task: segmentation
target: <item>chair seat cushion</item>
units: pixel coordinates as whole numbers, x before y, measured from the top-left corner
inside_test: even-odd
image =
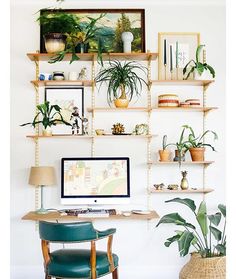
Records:
[[[90,250],[80,249],[62,249],[52,252],[50,255],[51,260],[48,265],[48,275],[63,278],[91,278],[90,255]],[[98,277],[110,272],[109,267],[109,263],[106,252],[96,251],[96,273]],[[115,253],[113,255],[114,266],[117,267],[118,265],[118,257]]]

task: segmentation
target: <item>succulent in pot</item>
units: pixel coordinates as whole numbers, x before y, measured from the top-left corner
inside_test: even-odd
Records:
[[[31,125],[35,128],[37,124],[42,124],[43,126],[43,135],[46,136],[51,136],[52,132],[51,127],[62,123],[66,125],[71,126],[71,124],[65,121],[60,113],[61,109],[58,105],[50,105],[50,101],[45,101],[47,102],[37,105],[38,112],[34,118],[32,122],[25,123],[20,125],[21,126]],[[42,116],[42,120],[37,119],[41,116]]]
[[[184,134],[187,127],[185,125],[181,127],[183,127],[183,129],[180,136],[179,141],[174,144],[176,146],[174,161],[178,161],[179,165],[180,166],[181,166],[181,162],[184,161],[185,161],[185,153],[186,153],[188,149],[187,144],[186,146],[187,141],[184,140]]]
[[[191,76],[189,75],[194,74],[194,78],[199,80],[206,79],[205,77],[204,79],[204,74],[209,72],[211,74],[212,78],[215,78],[215,71],[212,66],[211,66],[204,62],[200,62],[200,54],[205,45],[200,45],[197,47],[196,54],[196,61],[193,60],[193,59],[188,62],[183,69],[183,74],[187,76],[183,79],[187,79],[186,80]]]
[[[156,227],[162,224],[173,224],[183,228],[175,231],[175,235],[167,239],[164,245],[168,247],[175,242],[177,242],[180,256],[183,257],[193,252],[190,261],[182,268],[179,279],[203,279],[216,278],[225,279],[226,273],[225,263],[226,249],[226,209],[225,205],[221,204],[218,205],[218,210],[216,213],[208,215],[207,209],[205,201],[202,201],[197,209],[194,201],[187,198],[183,199],[179,198],[176,198],[166,201],[168,203],[173,202],[182,204],[188,207],[194,215],[197,224],[193,224],[187,221],[177,212],[166,214],[161,218]],[[223,220],[222,229],[218,227],[221,226],[221,220]]]
[[[175,145],[171,143],[167,144],[167,135],[164,135],[162,141],[162,150],[159,150],[160,161],[165,162],[171,161],[170,160],[170,154],[171,154],[170,150],[167,149],[168,146],[173,145]]]
[[[215,131],[207,130],[203,133],[197,137],[196,136],[191,126],[185,125],[186,129],[188,129],[190,132],[188,136],[188,140],[186,143],[187,148],[189,151],[193,162],[194,161],[204,161],[205,159],[205,147],[209,147],[214,151],[216,151],[214,147],[211,144],[207,143],[204,142],[204,137],[208,134],[212,133],[215,141],[216,139],[217,141],[218,137]]]
[[[134,95],[139,97],[142,90],[143,83],[147,86],[147,82],[140,76],[142,73],[146,75],[147,73],[146,68],[136,62],[132,61],[122,63],[122,62],[116,60],[108,62],[108,67],[103,66],[97,75],[95,79],[96,83],[101,83],[100,85],[105,82],[108,86],[107,91],[107,100],[109,105],[114,102],[116,107],[121,108],[127,108]]]

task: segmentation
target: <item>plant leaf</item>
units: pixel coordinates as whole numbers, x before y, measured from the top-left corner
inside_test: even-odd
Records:
[[[211,232],[217,241],[220,241],[222,237],[222,235],[221,231],[216,228],[212,226],[209,226]]]
[[[218,208],[221,212],[224,217],[226,217],[226,206],[222,204],[220,204],[219,203]]]
[[[173,243],[176,241],[178,241],[181,236],[180,234],[176,234],[178,235],[174,235],[173,237],[168,238],[164,244],[167,248],[168,247]]]
[[[188,254],[190,246],[191,246],[191,242],[193,241],[194,237],[193,233],[192,233],[188,231],[184,231],[184,232],[181,236],[178,241],[179,250],[180,254],[181,257],[182,255],[182,257]]]
[[[183,204],[187,206],[195,213],[196,207],[196,206],[193,200],[187,198],[183,199],[179,198],[175,198],[167,201],[165,201],[166,203],[171,202],[175,202]]]
[[[160,224],[164,223],[168,224],[185,225],[186,223],[186,221],[177,213],[169,213],[171,214],[164,215],[160,220],[156,226],[157,228]]]
[[[226,253],[226,246],[221,244],[217,244],[215,247],[215,250],[216,248],[218,252],[219,251],[221,255],[224,255],[225,257]]]
[[[207,222],[207,214],[206,205],[205,201],[202,201],[200,205],[198,210],[197,217],[196,217],[199,224],[202,232],[204,236],[207,236],[208,231]]]
[[[212,223],[216,226],[218,226],[221,220],[221,216],[222,216],[220,212],[216,212],[218,213],[212,215],[208,215],[208,218],[210,221]]]

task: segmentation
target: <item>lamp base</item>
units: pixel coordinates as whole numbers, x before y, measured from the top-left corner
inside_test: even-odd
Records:
[[[43,208],[41,208],[37,210],[34,212],[37,214],[47,214],[48,212],[48,210]]]

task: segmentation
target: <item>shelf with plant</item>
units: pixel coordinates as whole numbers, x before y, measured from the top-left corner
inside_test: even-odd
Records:
[[[35,139],[47,138],[48,139],[60,138],[64,138],[64,139],[68,138],[72,139],[70,138],[83,139],[91,139],[94,137],[90,135],[80,135],[64,134],[53,134],[49,137],[50,136],[46,136],[42,134],[43,135],[38,134],[40,135],[29,135],[25,136],[28,138]]]
[[[185,165],[201,165],[208,166],[214,163],[214,161],[183,161],[182,164]],[[179,163],[175,161],[159,161],[155,162],[151,161],[149,162],[148,163],[148,164],[153,165],[176,165]]]
[[[181,190],[175,190],[163,189],[161,190],[151,189],[151,193],[157,193],[159,194],[164,193],[162,194],[167,193],[176,193],[174,194],[179,193],[179,194],[190,193],[202,193],[206,194],[214,191],[214,189],[208,188],[197,188],[195,189],[189,189],[185,190],[179,189]]]
[[[91,80],[72,80],[74,81],[70,80],[34,80],[30,82],[35,86],[39,87],[43,87],[53,85],[63,86],[72,85],[79,85],[87,87],[91,87],[93,83],[93,81]]]
[[[135,107],[119,108],[103,107],[95,107],[93,108],[87,108],[87,110],[89,113],[96,112],[119,112],[117,111],[122,112],[134,112],[136,111],[141,112],[147,112],[151,110],[146,107]]]
[[[157,85],[180,86],[208,86],[216,81],[212,80],[151,80],[152,85]]]
[[[190,112],[209,112],[213,110],[217,110],[219,108],[217,107],[155,107],[157,108],[152,108],[153,111],[169,111],[167,112],[173,111]]]
[[[47,62],[56,54],[48,53],[41,53],[37,52],[35,53],[27,53],[27,57],[32,61],[38,61]],[[94,53],[75,53],[80,56],[78,57],[80,58],[79,61],[92,61],[96,58],[96,54]],[[64,55],[63,61],[70,61],[71,59],[71,55],[72,54],[68,53]]]

